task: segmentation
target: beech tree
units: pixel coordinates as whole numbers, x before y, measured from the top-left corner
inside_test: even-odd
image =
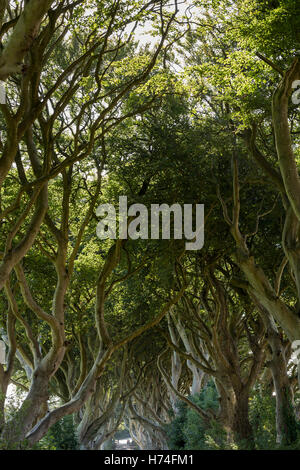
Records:
[[[0,105],[0,245],[0,335],[6,349],[6,364],[0,364],[0,447],[4,449],[33,448],[46,445],[48,431],[68,416],[80,449],[104,449],[122,425],[140,449],[172,449],[172,436],[181,428],[177,447],[260,449],[266,445],[265,432],[273,448],[299,447],[299,376],[294,352],[295,340],[300,340],[300,308],[299,233],[300,211],[298,86],[300,82],[299,47],[299,6],[297,1],[219,0],[185,2],[113,0],[43,1],[0,2],[0,81],[7,98]],[[186,251],[184,239],[121,238],[99,240],[96,230],[99,204],[116,204],[124,194],[130,203],[144,204],[150,214],[152,204],[205,204],[205,246],[199,251]],[[20,396],[13,414],[8,406],[12,386]],[[261,402],[267,403],[268,417],[260,411]],[[150,42],[140,40],[145,32],[152,34]],[[127,228],[136,217],[127,217]]]

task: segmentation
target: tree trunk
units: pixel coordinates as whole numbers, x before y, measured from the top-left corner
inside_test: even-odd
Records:
[[[287,445],[293,443],[297,438],[297,434],[296,430],[297,426],[295,413],[293,403],[293,396],[290,381],[287,372],[286,359],[282,341],[275,323],[273,319],[264,308],[259,305],[262,318],[266,328],[266,336],[272,352],[272,358],[268,365],[271,371],[276,397],[276,443]]]
[[[236,443],[244,448],[249,449],[254,449],[255,447],[253,432],[249,419],[249,399],[248,394],[241,393],[237,398],[236,403],[234,409],[234,413],[232,427],[233,432]]]

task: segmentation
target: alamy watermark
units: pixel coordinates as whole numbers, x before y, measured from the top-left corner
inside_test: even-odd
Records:
[[[103,204],[98,207],[96,211],[96,215],[103,218],[99,222],[96,229],[97,236],[101,239],[125,239],[130,238],[134,240],[139,239],[183,239],[187,240],[185,244],[186,250],[200,250],[204,244],[204,204],[185,204],[182,206],[176,202],[170,206],[167,204],[151,204],[150,217],[146,206],[138,203],[127,206],[127,196],[119,196],[119,207],[117,211],[113,204]],[[117,214],[118,212],[118,238],[117,235]]]

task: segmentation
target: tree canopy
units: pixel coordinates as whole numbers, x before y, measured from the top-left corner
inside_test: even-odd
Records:
[[[5,360],[0,366],[0,449],[107,449],[122,430],[141,449],[299,449],[300,369],[297,353],[300,343],[300,140],[299,99],[300,77],[300,5],[298,0],[78,0],[0,1],[0,86],[3,92],[0,107],[0,344],[5,350]],[[143,236],[140,209],[125,218],[125,230],[134,224],[136,236],[98,238],[99,206],[112,205],[119,216],[119,200],[126,195],[128,206],[142,204],[148,214],[144,222],[150,227],[153,205],[170,207],[170,237],[165,236],[161,225],[157,236]],[[204,204],[204,247],[187,250],[187,236],[176,236],[176,204],[185,209],[191,206],[194,231],[199,222],[196,208]]]

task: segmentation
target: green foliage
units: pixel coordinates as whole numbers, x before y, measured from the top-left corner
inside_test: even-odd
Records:
[[[252,427],[257,449],[271,449],[275,447],[276,443],[276,401],[274,396],[270,393],[257,389],[252,395],[249,400],[249,417]]]
[[[51,427],[51,428],[45,436],[37,445],[37,449],[42,450],[75,450],[79,449],[78,441],[77,441],[75,432],[75,428],[72,414],[64,417],[59,421]]]
[[[295,420],[292,404],[286,412],[285,422],[286,422],[288,428],[287,435],[284,436],[286,442],[280,445],[276,443],[276,397],[265,390],[259,388],[254,390],[249,401],[249,417],[253,429],[256,447],[259,450],[269,450],[273,449],[284,450],[295,450],[300,448],[300,430],[299,425]],[[286,443],[289,441],[293,443]]]
[[[213,420],[211,421],[209,426],[205,426],[202,419],[196,411],[190,408],[183,402],[178,402],[178,413],[167,428],[170,449],[175,450],[201,450],[242,449],[245,447],[240,443],[238,446],[232,443],[228,443],[226,437],[226,433],[220,424]],[[293,420],[293,430],[298,437],[293,444],[287,445],[277,445],[276,440],[276,398],[264,390],[259,389],[255,389],[252,394],[249,401],[249,418],[253,431],[256,450],[269,450],[273,449],[284,450],[298,450],[300,447],[300,435],[298,429]],[[189,398],[204,410],[211,408],[216,409],[218,406],[218,399],[216,390],[212,383],[209,383],[200,394]]]
[[[7,112],[0,116],[0,149],[4,156],[15,145],[19,153],[4,182],[0,197],[2,215],[0,243],[0,253],[10,253],[8,241],[16,222],[21,218],[11,245],[16,247],[29,227],[34,206],[28,205],[27,183],[39,178],[32,161],[38,159],[46,172],[64,164],[60,173],[50,173],[47,217],[39,229],[35,243],[21,262],[33,301],[48,314],[55,314],[55,293],[61,290],[56,261],[60,259],[65,278],[70,277],[66,294],[62,300],[65,316],[60,324],[64,329],[66,354],[49,387],[52,399],[61,396],[67,402],[80,375],[87,375],[94,362],[100,341],[95,323],[96,284],[113,242],[96,238],[96,206],[102,203],[117,203],[120,195],[127,195],[129,204],[139,201],[149,208],[152,203],[205,203],[205,246],[201,253],[187,253],[181,265],[177,265],[183,241],[155,240],[128,240],[121,251],[120,259],[107,280],[103,317],[113,341],[118,342],[156,316],[179,286],[181,267],[189,283],[186,293],[199,301],[199,320],[209,328],[214,322],[200,306],[203,300],[212,308],[213,301],[202,284],[202,275],[218,263],[219,276],[225,276],[228,292],[235,277],[247,297],[243,275],[235,261],[235,243],[224,220],[220,199],[227,205],[229,219],[233,213],[231,154],[238,154],[240,188],[239,229],[255,262],[266,274],[272,286],[283,255],[282,235],[287,203],[249,152],[249,133],[255,123],[257,147],[274,173],[279,175],[271,111],[272,96],[280,78],[280,69],[286,70],[300,49],[300,0],[197,0],[189,30],[182,36],[183,22],[179,21],[170,28],[167,48],[154,58],[149,44],[140,48],[130,31],[134,24],[139,27],[153,21],[151,35],[160,37],[170,13],[167,0],[162,1],[161,10],[154,3],[149,12],[143,0],[121,0],[115,12],[111,0],[84,0],[75,7],[67,26],[63,21],[55,30],[42,66],[44,40],[36,40],[28,58],[29,74],[9,78]],[[228,443],[225,431],[217,421],[204,422],[200,415],[186,404],[179,401],[177,414],[166,428],[171,450],[196,450],[242,448]],[[53,349],[53,335],[48,324],[24,298],[24,289],[12,269],[10,282],[19,316],[13,326],[17,347],[27,365],[41,363],[32,353],[36,343],[36,355],[44,357]],[[291,404],[284,411],[291,445],[276,446],[276,398],[256,385],[250,397],[249,411],[256,449],[300,449],[300,442]],[[242,379],[248,374],[253,350],[243,326],[250,316],[255,323],[260,313],[245,310],[241,297],[234,290],[229,309],[232,343],[245,357],[240,368]],[[38,445],[38,449],[65,450],[78,448],[72,416],[66,416],[52,427]],[[21,407],[15,403],[5,403],[6,435],[1,442],[1,449],[27,448],[26,442],[17,442],[22,430],[22,414],[31,403]],[[134,343],[138,359],[144,363],[164,348],[163,338],[149,331]],[[282,273],[278,298],[292,309],[299,303],[291,270],[286,268]],[[204,410],[219,410],[218,394],[212,381],[197,395],[189,398]],[[116,354],[101,375],[101,380],[113,388],[119,383],[118,364],[121,356]],[[295,150],[295,162],[299,163],[299,117],[292,106],[290,118]],[[22,128],[45,98],[45,104],[31,126],[34,149],[33,156]],[[24,364],[15,360],[12,378],[23,387],[30,388],[30,378],[24,374]],[[0,294],[0,327],[8,333],[8,299],[5,293]],[[102,184],[84,230],[80,231],[99,180]],[[68,261],[78,243],[73,271]],[[14,24],[3,27],[4,42]],[[33,62],[41,59],[41,71],[33,70]],[[198,327],[188,318],[183,322],[193,329]],[[16,144],[9,142],[15,133],[21,136]],[[209,365],[215,363],[208,347]],[[242,340],[234,344],[239,328]],[[21,108],[15,115],[16,102],[21,102]],[[132,361],[130,373],[140,363]],[[69,33],[59,38],[66,25]],[[242,321],[234,322],[240,311]],[[59,250],[66,253],[61,259],[58,255]]]
[[[178,413],[171,423],[166,427],[169,441],[170,450],[218,450],[226,447],[226,434],[220,425],[213,419],[207,427],[198,413],[183,402],[178,402]],[[188,398],[204,410],[212,409],[215,410],[218,408],[218,395],[213,382],[209,382],[199,394],[190,397]]]

